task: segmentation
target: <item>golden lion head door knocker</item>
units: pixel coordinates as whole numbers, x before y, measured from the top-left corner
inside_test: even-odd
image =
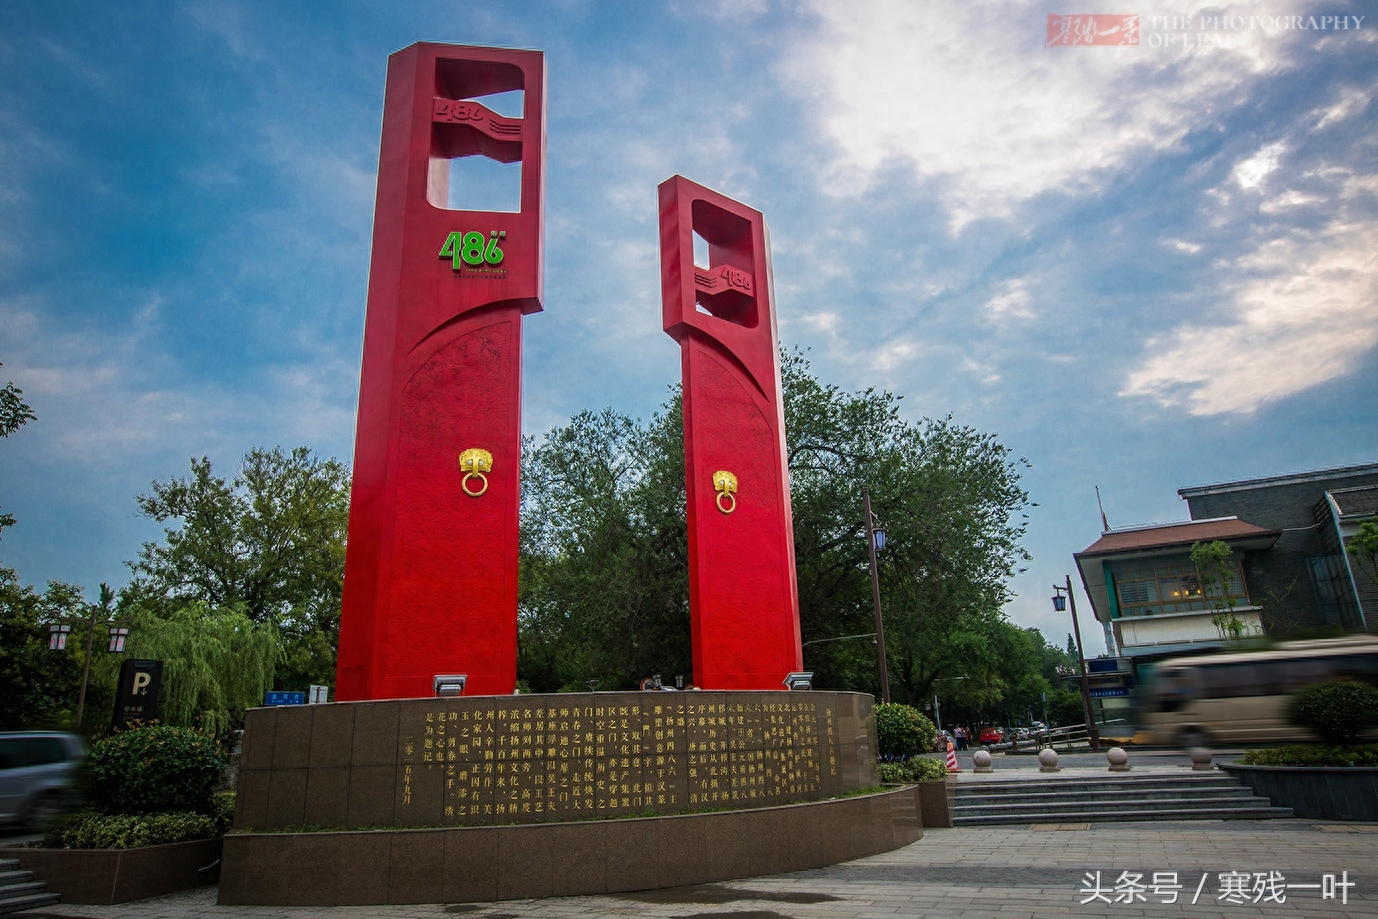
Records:
[[[468,448],[459,455],[459,468],[464,474],[461,483],[461,487],[468,496],[476,498],[482,496],[488,488],[488,482],[486,474],[492,471],[493,461],[492,455],[489,451],[478,448]],[[468,484],[471,478],[477,478],[481,483],[481,487],[473,491]]]
[[[714,488],[717,493],[715,501],[719,510],[724,514],[731,514],[736,509],[737,503],[735,495],[738,490],[738,479],[731,471],[720,470],[713,473],[712,479]],[[729,503],[724,505],[724,499]]]

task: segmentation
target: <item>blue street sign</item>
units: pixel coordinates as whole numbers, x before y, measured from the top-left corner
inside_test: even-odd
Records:
[[[264,706],[290,705],[303,705],[306,701],[306,693],[301,691],[268,691],[265,695]]]

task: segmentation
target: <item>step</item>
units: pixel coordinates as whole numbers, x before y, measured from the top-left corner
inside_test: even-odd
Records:
[[[1069,789],[1134,787],[1138,788],[1161,787],[1173,788],[1186,786],[1206,788],[1240,786],[1244,783],[1235,776],[1221,775],[1195,776],[1134,776],[1130,774],[1120,774],[1089,777],[1052,778],[1044,780],[998,780],[958,782],[958,794],[984,794],[1032,788],[1065,788]]]
[[[0,886],[0,902],[19,896],[46,892],[48,882],[39,880],[22,882]]]
[[[1218,809],[1224,807],[1268,806],[1268,801],[1249,795],[1221,797],[1212,801],[1201,801],[1186,799],[1168,799],[1162,800],[1128,799],[1115,802],[1053,801],[1043,801],[994,805],[957,805],[954,809],[954,815],[1000,814],[1015,815],[1026,813],[1060,813],[1095,812],[1126,809],[1138,811],[1153,810],[1187,810]]]
[[[11,883],[24,882],[30,880],[33,875],[32,871],[12,869],[13,870],[0,870],[0,887]]]
[[[995,803],[1027,801],[1077,799],[1089,801],[1114,800],[1129,797],[1140,799],[1198,798],[1209,799],[1221,796],[1253,793],[1250,788],[1241,785],[1206,789],[1189,788],[1169,789],[1147,789],[1129,788],[1113,790],[1057,791],[1039,791],[1022,794],[1013,792],[999,794],[971,795],[957,794],[956,803]]]
[[[1075,814],[1075,820],[1068,820],[1068,814],[1039,813],[1022,815],[1017,818],[1010,816],[954,816],[954,825],[964,826],[1080,822],[1116,822],[1182,820],[1252,820],[1286,818],[1292,816],[1291,808],[1263,807],[1186,810],[1175,810],[1109,811]]]
[[[9,899],[0,899],[0,914],[25,910],[38,907],[55,905],[60,902],[61,896],[55,893],[40,893]]]
[[[19,860],[10,858],[0,858],[0,871],[17,869],[19,865]]]

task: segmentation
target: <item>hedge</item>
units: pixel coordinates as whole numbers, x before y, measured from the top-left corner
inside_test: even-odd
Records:
[[[897,703],[880,703],[874,706],[874,713],[879,753],[883,759],[901,758],[931,752],[936,735],[936,729],[932,722],[918,710],[910,706]]]
[[[1326,744],[1335,745],[1352,743],[1369,728],[1378,725],[1378,688],[1362,683],[1347,681],[1336,681],[1313,685],[1299,693],[1294,701],[1293,717],[1295,722],[1315,732]]]
[[[1354,746],[1303,745],[1249,750],[1242,755],[1238,762],[1247,765],[1285,766],[1362,767],[1378,767],[1378,744]]]
[[[210,816],[214,809],[213,793],[225,767],[227,756],[214,737],[189,728],[154,725],[120,732],[92,745],[88,759],[90,774],[90,799],[93,809],[109,814],[128,814],[132,815],[187,811]]]

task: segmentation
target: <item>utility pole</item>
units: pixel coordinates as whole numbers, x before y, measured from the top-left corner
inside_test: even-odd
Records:
[[[871,579],[878,651],[878,662],[883,703],[890,703],[890,698],[882,616],[876,552],[876,530],[872,513],[868,489],[863,489],[863,498],[867,544]]]
[[[1100,751],[1100,740],[1094,716],[1082,643],[1076,611],[1074,595],[1070,575],[1066,575],[1066,589],[1069,601],[1077,648],[1081,689],[1086,713],[1088,733],[1092,751]]]

